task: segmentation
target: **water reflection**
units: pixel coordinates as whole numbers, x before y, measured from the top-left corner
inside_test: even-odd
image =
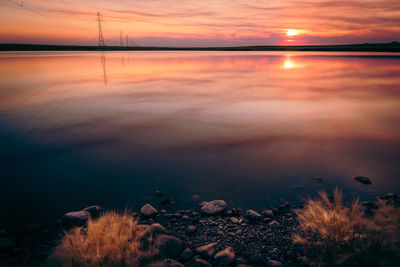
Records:
[[[125,207],[129,202],[139,206],[156,189],[163,189],[173,195],[179,203],[189,204],[192,194],[199,194],[203,200],[225,196],[232,205],[262,207],[282,196],[295,199],[300,195],[313,194],[322,188],[341,187],[349,194],[360,194],[364,197],[372,196],[376,193],[400,189],[398,160],[400,148],[400,60],[398,56],[327,53],[251,53],[177,52],[117,53],[65,53],[1,54],[0,60],[0,158],[5,175],[1,185],[2,202],[13,200],[14,206],[23,209],[23,201],[29,201],[44,210],[58,212],[60,208],[71,209],[89,204],[103,204],[114,207]],[[354,174],[373,178],[374,185],[368,187],[357,184],[351,178]],[[324,177],[323,182],[315,182],[314,176]],[[99,64],[104,74],[99,78]],[[72,190],[75,199],[69,198]]]

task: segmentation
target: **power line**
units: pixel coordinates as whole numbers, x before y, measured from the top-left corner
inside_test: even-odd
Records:
[[[98,36],[99,34],[98,38],[98,42],[100,47],[104,47],[105,45],[104,39],[102,31],[102,23],[104,20],[103,21],[102,16],[100,12],[97,12],[97,20],[96,20],[98,23],[98,29],[99,31]]]

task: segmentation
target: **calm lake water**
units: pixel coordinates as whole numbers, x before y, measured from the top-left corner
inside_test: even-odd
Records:
[[[56,218],[65,212],[96,204],[115,209],[131,208],[135,210],[145,203],[157,204],[161,198],[154,195],[154,190],[162,189],[178,203],[165,209],[192,207],[200,201],[225,198],[230,206],[260,209],[279,202],[282,197],[294,202],[301,197],[314,196],[319,190],[340,187],[348,197],[359,195],[364,200],[386,192],[400,192],[400,55],[364,53],[230,52],[38,52],[34,53],[0,53],[0,216],[3,223],[21,221],[25,223]],[[357,175],[369,177],[374,184],[366,186],[351,179]],[[191,200],[194,194],[200,195],[199,200]]]

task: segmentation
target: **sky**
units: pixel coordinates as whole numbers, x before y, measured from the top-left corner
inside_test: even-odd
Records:
[[[130,44],[145,46],[226,46],[253,45],[304,45],[391,42],[400,40],[400,0],[253,0],[249,1],[239,0],[86,0],[0,0],[0,43],[74,44],[79,45],[98,45],[98,31],[95,13],[100,12],[104,21],[102,22],[105,45],[120,45],[121,31],[125,46],[127,34]]]

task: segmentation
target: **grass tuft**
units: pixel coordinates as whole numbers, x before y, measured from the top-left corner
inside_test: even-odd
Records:
[[[49,265],[52,266],[75,267],[96,267],[107,266],[132,267],[141,266],[143,262],[150,258],[154,253],[151,244],[151,234],[147,229],[140,226],[137,221],[130,215],[126,213],[122,215],[114,212],[107,212],[99,218],[95,220],[89,220],[86,228],[82,227],[78,227],[66,232],[61,242],[56,248],[50,258]]]
[[[325,192],[320,192],[320,199],[316,200],[309,199],[304,208],[299,210],[297,213],[300,229],[299,234],[292,235],[295,243],[303,244],[309,261],[318,265],[355,264],[381,266],[386,266],[400,259],[400,208],[396,206],[394,201],[389,201],[379,200],[377,204],[378,208],[373,216],[366,216],[357,198],[350,207],[343,206],[343,194],[336,188],[333,193],[333,200],[331,200]]]

